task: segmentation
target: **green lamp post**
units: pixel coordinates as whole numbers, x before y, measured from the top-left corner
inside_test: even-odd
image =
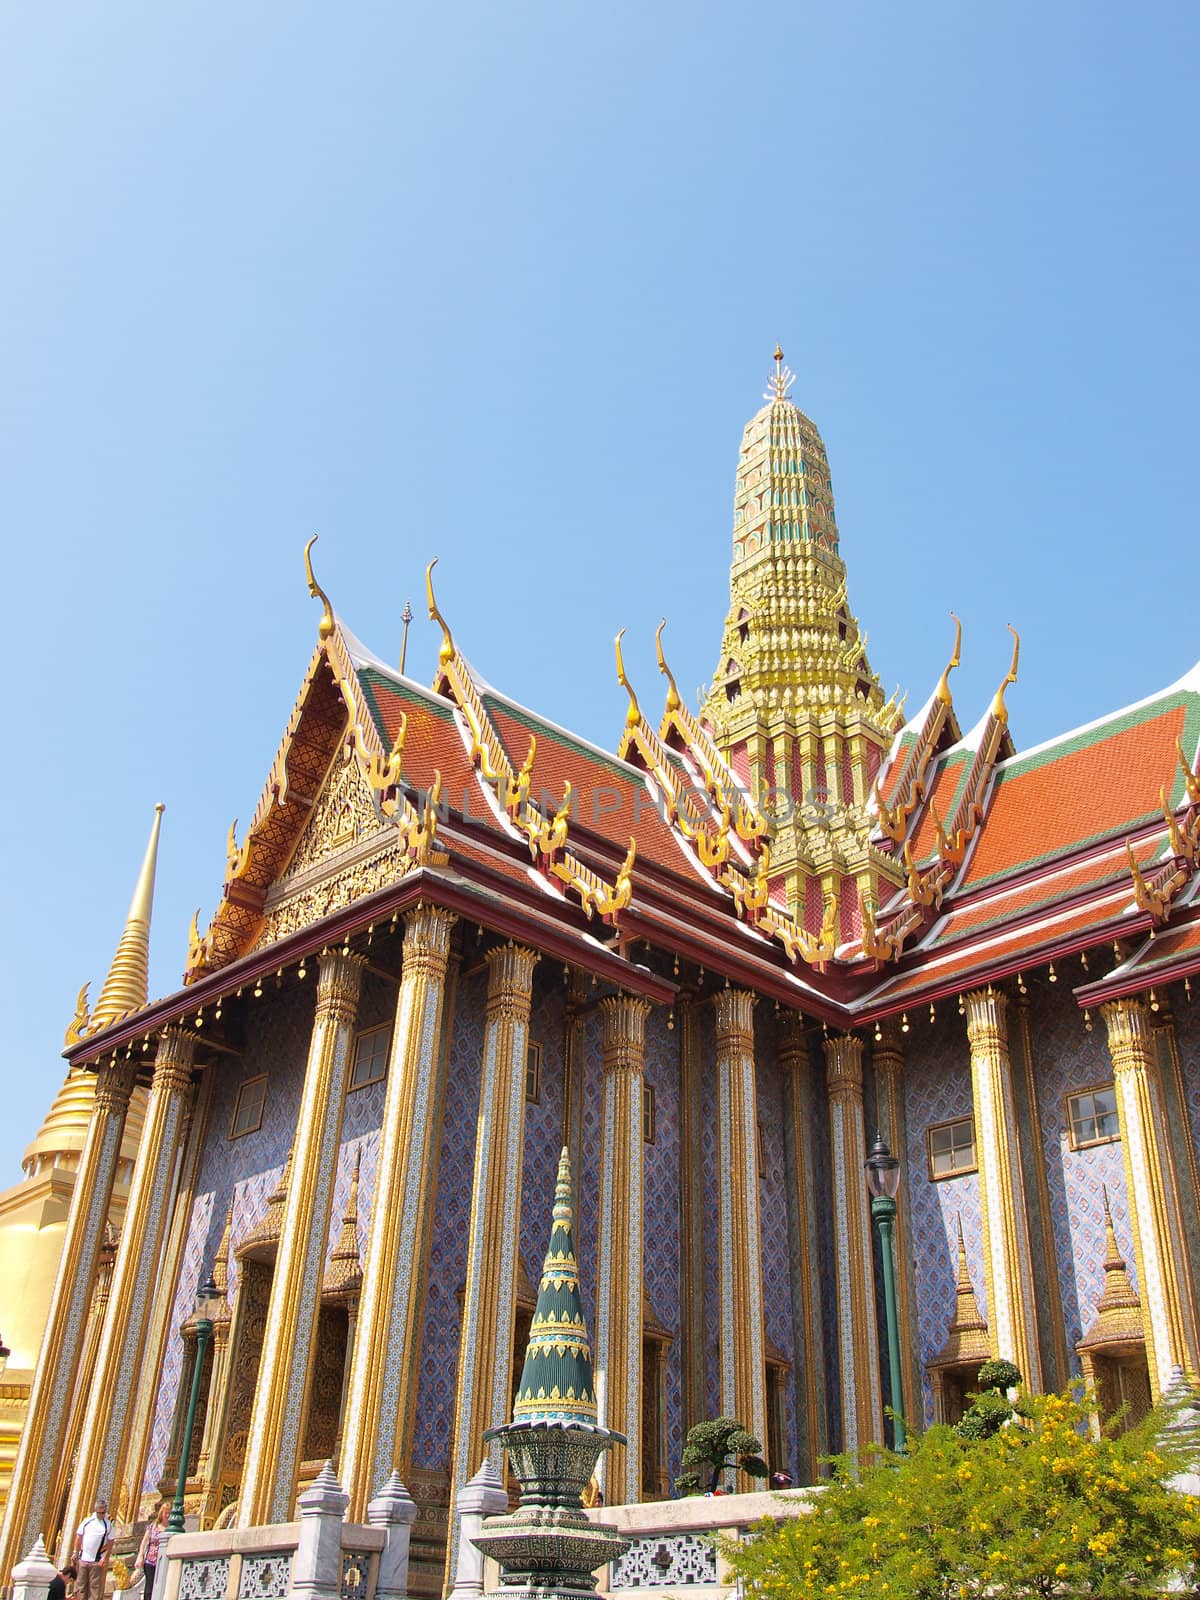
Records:
[[[196,1306],[196,1349],[190,1395],[181,1444],[179,1471],[175,1498],[166,1527],[169,1534],[185,1532],[184,1509],[186,1485],[198,1403],[204,1356],[213,1331],[213,1323],[210,1310],[219,1293],[211,1272],[199,1291]]]
[[[893,1243],[894,1222],[897,1211],[896,1197],[900,1180],[900,1161],[890,1151],[879,1133],[864,1165],[871,1199],[871,1213],[880,1233],[887,1342],[893,1417],[893,1448],[898,1454],[905,1449],[905,1429],[902,1416],[903,1400]]]

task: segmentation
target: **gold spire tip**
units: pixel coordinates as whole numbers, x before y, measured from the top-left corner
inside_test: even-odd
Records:
[[[781,401],[787,398],[794,381],[794,374],[783,363],[783,354],[781,346],[777,343],[774,354],[775,371],[770,377],[764,398],[770,401]]]
[[[311,560],[311,550],[319,536],[314,534],[306,545],[304,554],[306,578],[310,594],[313,598],[320,599],[323,605],[323,610],[318,629],[319,640],[326,641],[334,632],[334,618],[331,603],[327,594],[316,580]]]

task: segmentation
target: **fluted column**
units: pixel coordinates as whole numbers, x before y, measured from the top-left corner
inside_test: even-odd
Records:
[[[1101,1008],[1107,1029],[1109,1050],[1113,1065],[1149,1375],[1154,1403],[1169,1385],[1172,1366],[1195,1372],[1198,1360],[1193,1325],[1181,1291],[1181,1232],[1177,1199],[1173,1192],[1173,1175],[1163,1153],[1164,1137],[1155,1091],[1153,1034],[1148,1008],[1140,998],[1132,997],[1108,1003]]]
[[[646,1021],[650,1003],[635,996],[617,995],[601,1001],[604,1086],[597,1304],[597,1379],[603,1399],[602,1423],[626,1435],[627,1445],[614,1447],[604,1469],[605,1498],[608,1504],[624,1504],[641,1499],[641,1365],[643,1274],[643,1130],[642,1111]]]
[[[826,1039],[824,1046],[830,1122],[830,1153],[834,1255],[837,1277],[837,1332],[843,1451],[852,1452],[883,1440],[883,1418],[868,1199],[864,1167],[866,1145],[863,1106],[862,1040],[845,1034]]]
[[[418,1378],[424,1279],[437,1178],[445,1062],[442,1040],[447,971],[455,914],[431,905],[420,905],[406,915],[401,978],[385,1093],[379,1163],[349,1377],[340,1471],[350,1497],[350,1520],[363,1522],[369,1500],[408,1456]]]
[[[788,1217],[791,1239],[793,1327],[796,1354],[797,1448],[801,1465],[807,1469],[809,1482],[817,1481],[819,1459],[828,1447],[820,1282],[812,1154],[813,1104],[810,1057],[803,1016],[790,1010],[780,1019],[779,1064],[784,1078],[788,1124],[786,1131],[789,1173]]]
[[[111,1199],[134,1074],[131,1062],[123,1061],[99,1068],[92,1114],[75,1181],[61,1254],[8,1498],[0,1546],[0,1583],[42,1533],[49,1506],[59,1501],[54,1491],[64,1427],[83,1346],[98,1259]]]
[[[487,952],[489,978],[467,1256],[467,1266],[457,1378],[451,1484],[455,1499],[487,1453],[499,1464],[498,1446],[483,1444],[484,1431],[509,1419],[512,1399],[513,1328],[521,1196],[525,1102],[524,1083],[536,952],[510,942]],[[452,1532],[447,1574],[453,1575],[456,1550]],[[456,1528],[455,1507],[451,1506],[450,1527]]]
[[[753,1014],[754,994],[733,988],[718,991],[715,997],[718,1131],[720,1286],[720,1363],[722,1412],[737,1418],[766,1446],[766,1401]]]
[[[904,1393],[899,1402],[893,1397],[891,1403],[911,1425],[919,1425],[923,1418],[923,1392],[920,1367],[911,1223],[907,1215],[910,1195],[909,1171],[903,1073],[904,1061],[901,1031],[894,1020],[887,1021],[879,1030],[882,1036],[873,1044],[872,1061],[874,1068],[878,1130],[901,1165],[894,1234],[900,1354]]]
[[[683,990],[677,1004],[680,1059],[680,1320],[682,1335],[682,1378],[683,1422],[685,1430],[707,1415],[706,1347],[704,1306],[705,1260],[703,1233],[703,1174],[701,1154],[704,1110],[702,1090],[699,1019],[694,996]]]
[[[94,1373],[87,1397],[78,1460],[68,1505],[68,1524],[76,1527],[89,1513],[97,1491],[106,1497],[114,1514],[132,1518],[137,1504],[129,1503],[124,1476],[125,1452],[134,1410],[132,1402],[141,1367],[160,1254],[169,1217],[169,1203],[190,1103],[196,1038],[179,1027],[167,1027],[159,1037],[151,1087],[113,1272],[113,1280]]]
[[[1042,1389],[1031,1248],[1006,1020],[1007,1000],[1003,992],[990,987],[967,994],[965,1000],[972,1073],[972,1088],[987,1278],[987,1316],[993,1356],[1014,1361],[1031,1391]]]
[[[315,1015],[293,1149],[292,1169],[267,1315],[259,1377],[252,1410],[239,1512],[241,1526],[287,1521],[292,1517],[305,1401],[311,1373],[319,1299],[354,1025],[364,966],[361,956],[328,950],[319,959]]]

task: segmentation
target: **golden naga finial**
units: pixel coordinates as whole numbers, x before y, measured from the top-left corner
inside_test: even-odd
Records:
[[[728,860],[730,853],[731,810],[728,802],[723,801],[721,807],[721,816],[716,835],[709,834],[706,828],[702,828],[697,832],[695,841],[698,854],[703,865],[710,869],[716,868]]]
[[[1169,913],[1171,901],[1170,893],[1164,894],[1150,883],[1138,865],[1133,852],[1131,843],[1127,839],[1126,846],[1128,865],[1133,881],[1135,902],[1139,910],[1149,914],[1156,921],[1165,921]]]
[[[631,834],[627,854],[617,874],[612,893],[600,907],[602,916],[611,916],[624,909],[629,905],[632,897],[632,877],[637,851],[636,838]]]
[[[905,867],[908,892],[914,905],[926,907],[932,904],[937,893],[936,886],[928,882],[928,875],[922,874],[914,859],[912,852],[911,841],[906,840],[903,852],[903,862]]]
[[[367,775],[368,782],[373,791],[380,795],[396,788],[401,779],[403,755],[407,731],[407,715],[401,712],[397,734],[386,757],[373,753],[368,764]]]
[[[1008,714],[1005,702],[1005,691],[1008,685],[1016,685],[1019,659],[1020,637],[1015,628],[1008,624],[1008,629],[1013,636],[1014,643],[1012,659],[1009,671],[997,689],[992,706],[992,714],[1000,723],[1007,725]]]
[[[949,613],[956,625],[956,635],[952,655],[943,672],[936,691],[936,697],[949,708],[953,704],[948,682],[950,672],[960,666],[960,653],[962,637],[962,626],[960,618],[954,612]]]
[[[873,791],[877,809],[877,815],[880,826],[885,835],[896,843],[900,843],[904,838],[906,830],[906,817],[892,810],[885,801],[878,778],[876,778]]]
[[[1191,860],[1191,853],[1189,843],[1180,826],[1169,803],[1166,787],[1164,784],[1160,789],[1160,800],[1164,819],[1168,832],[1168,837],[1173,855],[1177,858]]]
[[[632,731],[642,724],[642,716],[636,695],[626,675],[624,667],[621,641],[626,630],[622,628],[615,638],[616,665],[618,681],[628,694],[630,703],[626,713],[626,726]]]
[[[544,823],[529,832],[530,849],[535,858],[541,857],[544,862],[552,862],[566,845],[569,829],[569,820],[572,802],[572,783],[565,779],[563,798],[549,824]]]
[[[506,786],[504,797],[505,808],[511,820],[516,822],[524,808],[529,794],[537,746],[536,734],[531,732],[527,756],[514,782]]]
[[[426,573],[426,587],[429,617],[442,628],[443,638],[439,651],[439,662],[444,668],[453,659],[456,653],[450,628],[437,606],[432,583],[432,572],[440,557],[435,557],[428,565]]]
[[[1175,743],[1181,770],[1184,778],[1186,791],[1192,804],[1200,804],[1200,757],[1198,757],[1197,765],[1194,770],[1186,755],[1181,736],[1177,736]]]
[[[334,619],[332,607],[328,596],[315,578],[310,553],[319,536],[314,534],[307,543],[304,554],[307,581],[310,595],[323,603],[323,612],[318,629],[319,640],[326,641],[334,632]]]
[[[80,989],[76,1001],[74,1014],[65,1033],[65,1046],[70,1047],[80,1042],[87,1031],[89,1019],[88,994],[90,983],[85,982]]]
[[[832,957],[836,949],[840,896],[836,884],[831,890],[829,897],[825,904],[818,944],[818,953],[825,958]]]
[[[667,677],[669,686],[665,709],[668,714],[679,709],[682,703],[674,677],[666,661],[661,642],[661,637],[667,621],[664,616],[656,632],[656,646],[659,671]]]

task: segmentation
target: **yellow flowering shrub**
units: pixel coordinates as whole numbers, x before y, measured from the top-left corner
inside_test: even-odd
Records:
[[[902,1457],[877,1450],[858,1460],[835,1458],[833,1481],[817,1496],[813,1514],[762,1524],[754,1539],[725,1549],[749,1591],[763,1600],[814,1600],[845,1595],[885,1595],[896,1600],[1051,1600],[1055,1595],[1110,1600],[1161,1594],[1171,1573],[1193,1571],[1200,1563],[1200,1504],[1168,1488],[1163,1480],[1179,1467],[1158,1441],[1161,1415],[1122,1435],[1092,1433],[1089,1397],[1077,1389],[1061,1395],[1022,1398],[1021,1415],[990,1438],[967,1440],[948,1427],[934,1427],[912,1441]]]

